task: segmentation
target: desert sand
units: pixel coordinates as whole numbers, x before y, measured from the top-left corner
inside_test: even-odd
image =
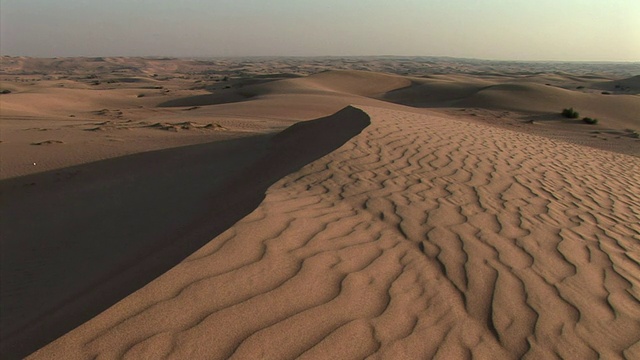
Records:
[[[2,358],[58,359],[163,358],[186,359],[383,358],[387,359],[520,358],[543,359],[640,358],[640,82],[638,64],[496,63],[472,60],[403,58],[307,59],[52,59],[2,58],[0,110],[2,269]],[[565,106],[600,120],[595,126],[558,115]]]

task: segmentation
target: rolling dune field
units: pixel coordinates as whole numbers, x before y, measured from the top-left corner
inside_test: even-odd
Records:
[[[640,84],[634,68],[551,64],[544,74],[534,65],[382,58],[348,62],[334,59],[273,59],[200,61],[161,59],[69,59],[56,62],[18,58],[4,61],[1,86],[11,91],[0,96],[2,272],[2,356],[8,359],[295,359],[425,359],[640,359]],[[559,116],[563,107],[575,107],[584,116],[599,117],[597,126]]]

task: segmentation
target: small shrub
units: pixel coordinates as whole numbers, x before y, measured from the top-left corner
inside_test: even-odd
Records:
[[[598,119],[594,118],[584,117],[582,121],[588,124],[592,124],[593,125],[598,123]]]
[[[137,97],[140,98],[144,97],[146,95],[144,94],[138,94]]]
[[[610,95],[611,93],[607,91],[603,91],[602,93],[601,91],[601,94],[606,95]]]
[[[583,89],[586,87],[582,86],[577,86],[576,89]]]
[[[572,118],[574,119],[579,118],[579,113],[572,108],[565,108],[561,113],[561,115],[567,118]]]
[[[0,94],[10,94],[11,92],[11,91],[7,89],[3,89],[5,90],[0,91]]]

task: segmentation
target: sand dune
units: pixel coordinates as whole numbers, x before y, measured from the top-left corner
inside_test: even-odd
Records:
[[[252,85],[235,87],[216,93],[172,100],[159,105],[163,107],[178,107],[212,105],[237,102],[248,101],[269,96],[299,96],[304,95],[331,96],[343,98],[374,97],[398,88],[409,86],[412,82],[404,77],[392,75],[359,71],[329,71],[302,78],[288,79]]]
[[[637,246],[640,184],[638,159],[506,130],[462,122],[455,119],[364,106],[372,124],[335,151],[315,161],[272,185],[257,209],[168,272],[98,316],[32,355],[30,359],[147,358],[359,358],[370,356],[389,358],[611,358],[640,356],[640,287]],[[318,136],[333,130],[329,127],[317,131]]]
[[[606,120],[610,126],[623,128],[628,127],[634,127],[638,125],[637,115],[640,111],[640,104],[636,96],[626,95],[611,96],[600,94],[585,94],[567,90],[540,85],[503,84],[490,87],[482,90],[472,96],[457,103],[458,106],[464,107],[468,106],[545,113],[553,113],[552,109],[561,109],[569,107],[573,107],[580,110],[585,116],[598,117]]]
[[[524,75],[553,73],[584,77],[613,76],[623,78],[637,75],[640,69],[640,64],[631,62],[627,63],[516,62],[494,61],[445,57],[400,57],[396,56],[382,57],[302,57],[298,58],[280,57],[215,58],[211,59],[115,57],[73,58],[37,58],[1,56],[0,71],[13,74],[59,74],[70,75],[102,72],[132,76],[148,75],[171,76],[178,74],[195,74],[200,73],[230,75],[261,75],[279,73],[304,76],[328,70],[358,70],[393,73],[404,75],[427,73],[432,74],[461,74],[484,75],[499,74]]]
[[[208,241],[211,234],[220,233],[256,207],[261,201],[268,186],[290,172],[338,147],[368,124],[367,116],[359,110],[347,108],[333,116],[293,126],[275,137],[263,136],[134,155],[70,168],[63,172],[55,171],[4,181],[0,190],[4,202],[1,215],[3,255],[2,287],[3,323],[12,325],[2,327],[2,353],[21,353],[37,344],[42,345],[76,326],[162,273]],[[162,198],[166,206],[158,207],[156,198]],[[37,260],[24,264],[25,257]]]
[[[613,92],[623,93],[630,94],[640,94],[640,74],[632,77],[618,80],[600,82],[593,84],[593,88],[605,90]]]
[[[232,89],[218,93],[178,99],[160,104],[160,106],[177,107],[215,105],[240,102],[250,102],[271,96],[325,96],[324,102],[341,101],[341,106],[351,103],[382,106],[365,100],[378,99],[415,107],[448,107],[463,108],[470,107],[514,111],[518,112],[557,115],[563,108],[572,107],[579,109],[584,116],[596,117],[606,121],[608,127],[620,129],[639,128],[640,98],[628,92],[615,95],[580,91],[574,88],[570,89],[540,83],[539,80],[527,78],[517,79],[502,76],[476,77],[456,75],[431,76],[427,78],[418,78],[359,71],[329,71],[302,78],[290,79]],[[620,84],[635,84],[635,79],[621,80]],[[560,77],[555,81],[566,80],[566,77]]]
[[[451,358],[640,358],[640,138],[637,64],[577,64],[496,62],[430,58],[200,59],[129,58],[41,59],[3,57],[0,66],[0,137],[2,357],[42,359],[149,358],[388,358],[392,359]],[[597,126],[559,116],[560,109],[572,106],[583,115],[601,119]]]
[[[640,113],[640,98],[632,93],[638,77],[615,77],[605,72],[585,74],[578,65],[573,72],[560,71],[561,64],[549,64],[547,73],[530,71],[531,64],[496,64],[491,72],[482,71],[486,63],[467,62],[454,71],[448,62],[422,62],[418,59],[338,60],[255,59],[248,61],[225,59],[206,61],[166,59],[119,58],[75,59],[37,59],[4,57],[0,69],[0,87],[12,93],[0,95],[0,139],[3,155],[0,164],[0,178],[8,178],[141,152],[188,145],[256,133],[279,131],[293,123],[329,115],[351,104],[402,109],[402,105],[432,109],[471,109],[470,114],[495,125],[518,126],[521,130],[545,136],[561,135],[563,140],[640,156],[637,137],[640,127],[636,114]],[[147,132],[131,126],[130,122],[165,123],[195,122],[200,125],[217,124],[228,130],[226,134],[181,133],[176,136]],[[565,107],[575,107],[581,115],[599,119],[599,125],[585,127],[580,120],[565,121],[558,113]],[[48,147],[47,151],[29,144],[61,140],[65,146]],[[393,75],[353,69],[357,68],[391,71]],[[332,68],[345,68],[303,76],[311,72]],[[101,125],[105,120],[114,122],[108,129]],[[85,132],[87,127],[109,131]],[[607,69],[623,70],[628,66],[616,66]],[[601,89],[614,89],[606,96]],[[502,111],[497,117],[490,111]],[[635,71],[632,63],[627,71]]]
[[[599,93],[585,93],[575,89],[571,90],[528,81],[520,81],[508,80],[496,81],[472,79],[462,79],[454,77],[443,76],[433,79],[416,81],[411,87],[394,90],[384,95],[383,99],[407,105],[421,107],[472,107],[544,114],[555,114],[563,108],[572,107],[579,109],[584,116],[606,119],[608,126],[622,129],[639,127],[640,101],[636,95],[622,94],[613,96]]]
[[[412,83],[409,78],[393,75],[360,71],[329,71],[301,79],[291,80],[300,83],[305,83],[321,87],[329,91],[369,97],[376,97],[389,91],[408,86]]]

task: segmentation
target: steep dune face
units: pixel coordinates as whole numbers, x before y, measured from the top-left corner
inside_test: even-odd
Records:
[[[267,188],[277,180],[339,147],[369,124],[368,116],[359,109],[348,107],[331,116],[294,125],[273,138],[267,135],[141,154],[73,167],[62,173],[55,171],[16,178],[0,182],[3,206],[0,210],[0,227],[2,231],[2,338],[1,355],[11,358],[24,356],[90,318],[170,268],[207,242],[212,234],[219,234],[258,206]]]
[[[463,122],[452,118],[364,106],[372,124],[335,151],[311,163],[270,187],[264,201],[256,210],[168,272],[87,323],[32,355],[30,359],[161,358],[363,358],[370,355],[383,358],[599,358],[640,358],[640,285],[637,240],[640,229],[640,164],[639,159],[506,130]],[[295,145],[296,129],[281,137]],[[318,137],[332,131],[332,127],[316,128]]]

